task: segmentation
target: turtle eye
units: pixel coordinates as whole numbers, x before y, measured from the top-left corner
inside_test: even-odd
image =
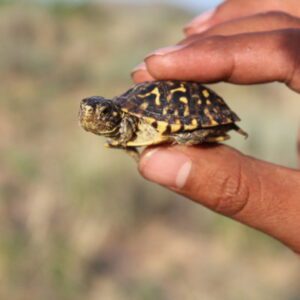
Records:
[[[103,103],[99,108],[101,116],[102,115],[110,115],[112,111],[112,107],[110,103]]]
[[[112,109],[108,106],[105,106],[105,107],[101,109],[101,113],[104,114],[109,114],[111,110]]]

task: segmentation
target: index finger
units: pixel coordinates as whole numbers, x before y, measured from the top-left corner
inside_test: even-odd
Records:
[[[167,49],[159,50],[146,58],[147,69],[152,77],[158,80],[187,80],[205,82],[211,82],[224,81],[237,84],[247,84],[264,83],[276,81],[283,82],[296,91],[300,92],[300,29],[289,29],[269,32],[251,33],[229,36],[215,36],[198,40],[188,45]]]
[[[183,39],[178,45],[183,45],[191,43],[199,39],[215,35],[225,35],[223,36],[235,35],[244,33],[273,31],[278,30],[295,28],[300,29],[300,18],[295,17],[283,12],[271,11],[272,12],[262,13],[242,18],[237,19],[219,24],[199,34],[194,34]]]

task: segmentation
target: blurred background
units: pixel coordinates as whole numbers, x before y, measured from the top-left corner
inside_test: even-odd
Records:
[[[122,152],[103,149],[104,139],[85,132],[78,126],[77,116],[80,98],[92,95],[115,96],[131,87],[130,71],[149,51],[175,43],[183,37],[182,27],[193,17],[221,1],[86,1],[18,1],[0,0],[0,76],[1,82],[0,99],[0,299],[29,300],[42,299],[106,299],[111,300],[164,299],[273,299],[297,300],[300,296],[299,284],[300,278],[299,259],[282,245],[264,235],[211,212],[170,192],[145,181],[138,174],[135,163]],[[241,125],[251,136],[246,141],[236,134],[228,143],[250,155],[290,167],[296,167],[296,134],[300,115],[299,96],[280,84],[244,87],[216,83],[213,87],[243,119]]]

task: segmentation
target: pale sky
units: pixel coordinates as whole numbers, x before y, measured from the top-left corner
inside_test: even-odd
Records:
[[[92,0],[95,2],[105,2],[114,3],[112,2],[119,3],[132,3],[144,5],[145,4],[152,4],[159,3],[157,4],[167,3],[176,5],[189,10],[194,11],[212,8],[216,6],[218,4],[222,2],[221,0]]]
[[[187,7],[187,8],[192,10],[197,9],[195,10],[202,9],[207,9],[215,7],[217,5],[223,1],[220,0],[169,0],[170,3],[173,3],[182,7]]]
[[[32,0],[34,1],[47,3],[56,2],[63,2],[71,4],[85,3],[89,2],[104,3],[102,2],[111,3],[131,3],[143,5],[160,4],[172,4],[179,7],[186,9],[195,13],[196,15],[199,11],[215,7],[218,4],[222,2],[222,0]]]

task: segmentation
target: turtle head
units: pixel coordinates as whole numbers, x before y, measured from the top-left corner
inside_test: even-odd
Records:
[[[92,97],[86,98],[81,101],[79,113],[79,120],[82,127],[86,130],[99,135],[110,136],[115,135],[118,130],[121,120],[122,114],[120,108],[114,104],[112,100],[103,98],[103,97],[94,96]]]

